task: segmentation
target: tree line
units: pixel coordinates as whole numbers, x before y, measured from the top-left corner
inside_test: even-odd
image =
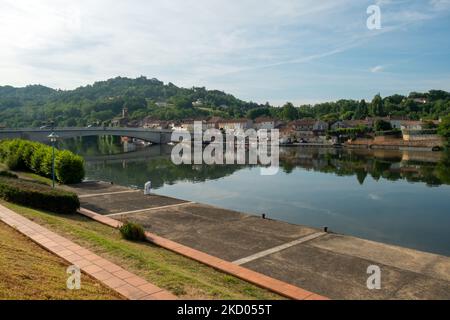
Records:
[[[124,106],[128,109],[130,120],[141,120],[146,117],[163,120],[179,120],[191,118],[204,118],[214,116],[233,119],[247,117],[253,119],[266,116],[284,120],[293,120],[305,118],[319,119],[331,122],[339,120],[362,119],[372,116],[400,116],[414,120],[425,119],[438,119],[450,114],[450,93],[442,90],[431,90],[425,93],[412,92],[407,96],[396,94],[385,98],[378,94],[370,101],[346,99],[312,105],[295,106],[288,101],[283,107],[274,107],[268,103],[262,104],[244,101],[224,92],[216,90],[208,90],[204,87],[180,88],[171,83],[166,84],[161,81],[144,77],[133,79],[119,77],[71,90],[56,90],[40,85],[28,86],[24,88],[16,88],[9,86],[0,87],[0,127],[40,127],[51,119],[58,126],[85,126],[99,124],[108,125],[113,118],[120,116]]]

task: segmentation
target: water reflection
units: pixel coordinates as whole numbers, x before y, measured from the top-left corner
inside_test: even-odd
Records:
[[[422,182],[429,186],[437,186],[445,184],[450,184],[450,156],[446,153],[441,153],[409,151],[387,150],[349,149],[326,149],[291,148],[282,150],[280,155],[282,168],[287,173],[293,172],[291,171],[298,167],[303,169],[335,174],[339,176],[354,176],[362,186],[369,174],[376,181],[383,179],[392,181],[403,180],[410,182]]]
[[[280,165],[283,172],[290,175],[296,168],[344,176],[354,176],[361,186],[369,175],[376,181],[383,179],[391,181],[404,180],[410,182],[423,183],[430,187],[450,184],[450,153],[388,150],[350,149],[334,149],[287,147],[280,149]],[[87,161],[87,170],[90,178],[101,178],[118,183],[142,187],[145,182],[151,179],[155,188],[173,184],[182,181],[200,182],[225,177],[248,166],[232,165],[216,165],[212,166],[200,165],[174,165],[170,158],[172,147],[167,145],[155,146],[140,148],[131,143],[121,143],[120,138],[114,137],[91,137],[79,139],[72,139],[61,142],[60,147],[66,148],[84,156]]]

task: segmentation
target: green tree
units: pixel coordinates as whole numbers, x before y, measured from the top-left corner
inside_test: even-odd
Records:
[[[374,128],[375,126],[375,131],[388,131],[392,130],[392,127],[390,123],[386,121],[382,120],[377,120],[375,123]]]
[[[246,115],[249,118],[253,120],[259,117],[264,116],[270,116],[271,114],[270,112],[270,108],[266,107],[262,108],[257,108],[249,110]]]
[[[383,100],[380,95],[381,94],[377,94],[374,98],[371,103],[371,112],[372,116],[384,116],[384,109]]]
[[[354,116],[354,112],[352,111],[348,111],[346,112],[342,114],[341,113],[340,119],[343,120],[351,120]]]
[[[368,115],[368,107],[366,102],[363,98],[363,100],[361,100],[356,108],[353,119],[358,120],[365,119]]]
[[[282,119],[291,121],[297,119],[298,117],[298,112],[297,110],[292,103],[288,102],[283,107],[281,111],[281,117]]]
[[[441,122],[438,128],[438,134],[447,139],[447,145],[449,145],[450,143],[450,115],[445,116],[447,117],[443,117]]]

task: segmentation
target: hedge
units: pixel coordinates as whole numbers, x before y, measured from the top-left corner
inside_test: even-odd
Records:
[[[52,177],[52,147],[44,144],[25,140],[16,139],[14,140],[8,140],[0,141],[0,162],[4,162],[10,170],[29,171],[45,177]],[[83,158],[69,151],[61,151],[55,149],[55,176],[58,182],[66,184],[78,183],[82,181],[85,175],[84,164]]]
[[[37,209],[40,209],[57,213],[68,214],[76,213],[80,206],[80,202],[78,196],[73,193],[57,189],[54,189],[47,185],[25,180],[13,178],[0,177],[0,198],[10,202]]]
[[[75,155],[69,151],[60,151],[58,155],[55,160],[55,169],[56,177],[61,183],[66,184],[71,184],[81,182],[83,179],[85,174],[84,167],[84,161],[80,157]]]

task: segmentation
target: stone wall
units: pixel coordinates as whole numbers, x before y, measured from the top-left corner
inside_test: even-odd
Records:
[[[382,147],[391,148],[422,148],[430,150],[437,147],[442,148],[444,145],[444,140],[441,138],[434,135],[434,139],[422,140],[412,140],[406,141],[402,139],[397,139],[389,137],[383,137],[381,136],[374,139],[357,139],[354,141],[349,141],[345,143],[345,146],[352,147],[360,147],[364,146],[370,148]]]

